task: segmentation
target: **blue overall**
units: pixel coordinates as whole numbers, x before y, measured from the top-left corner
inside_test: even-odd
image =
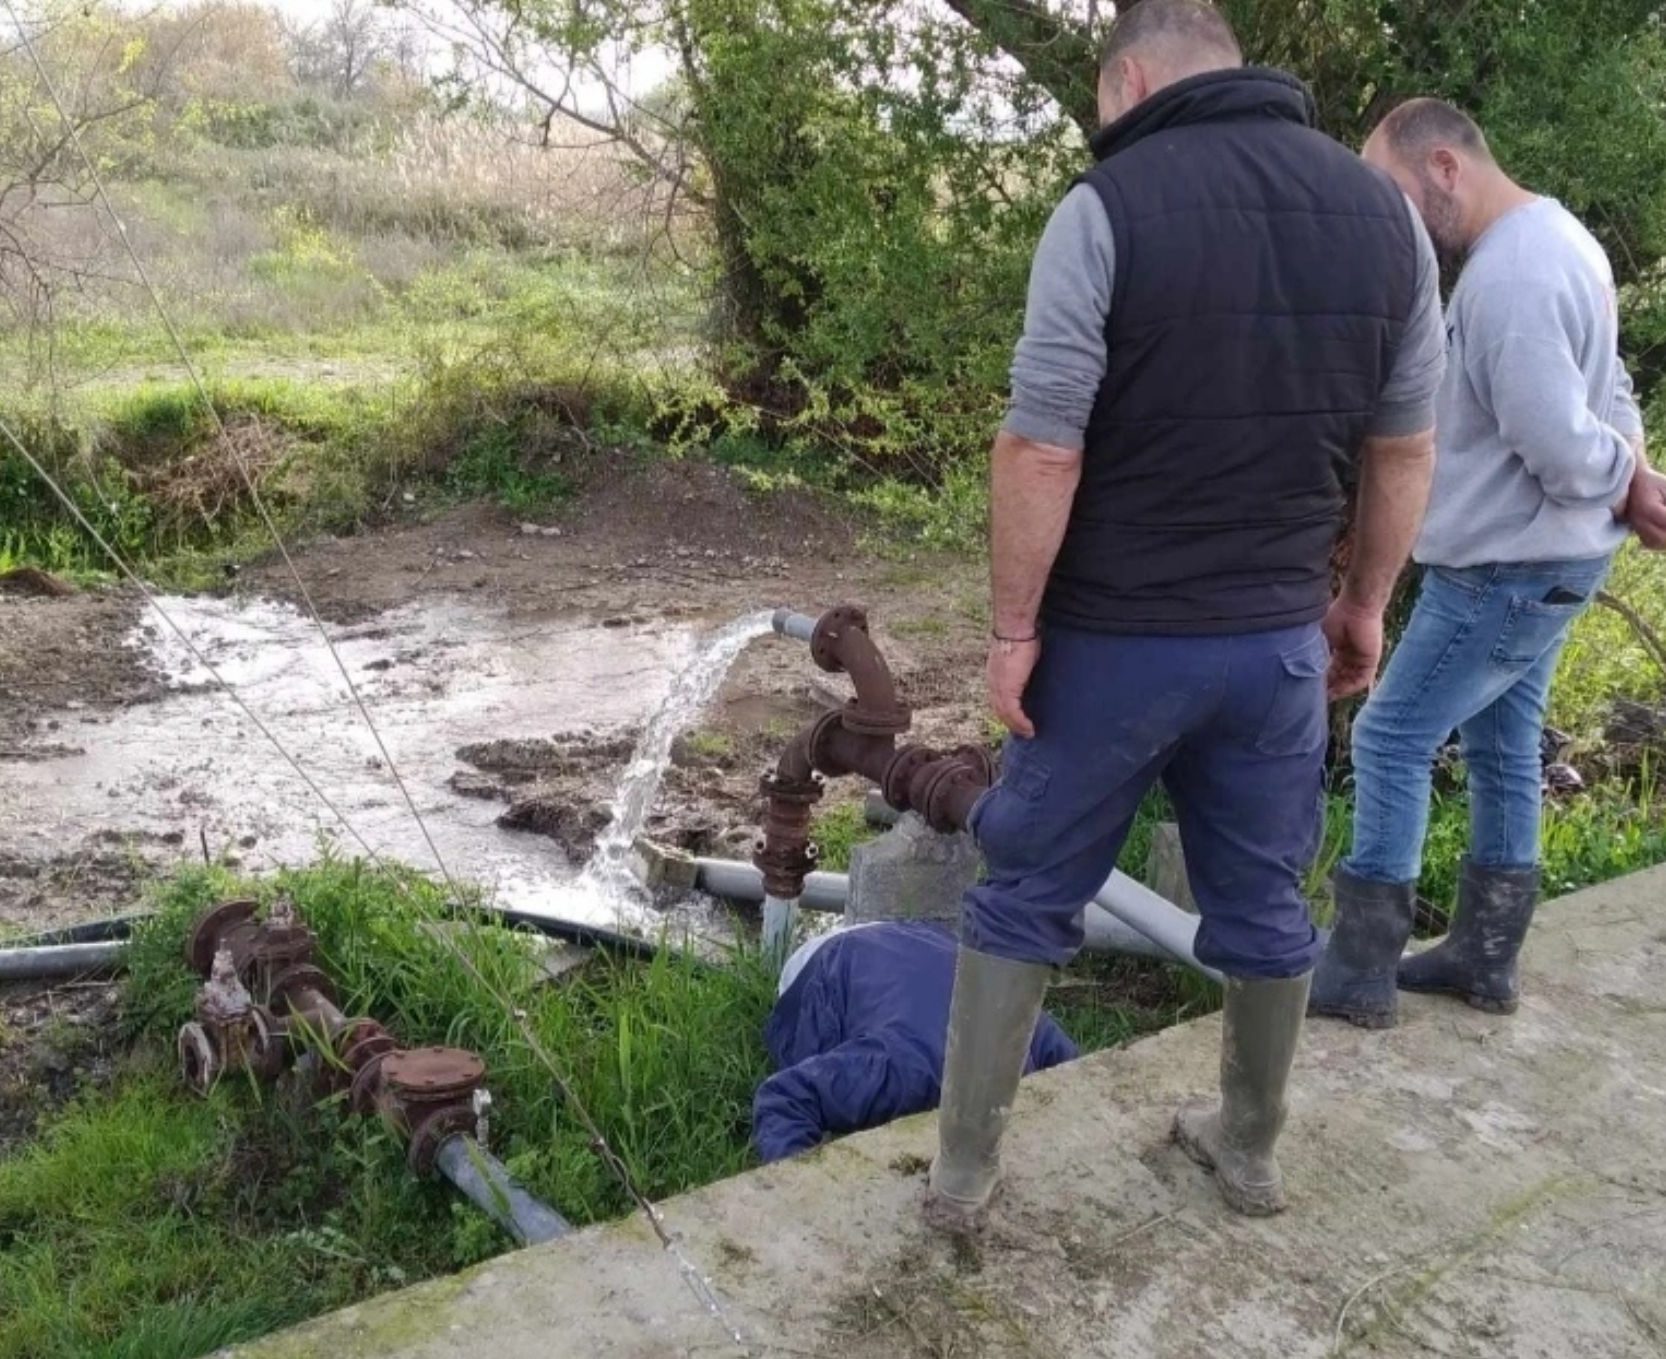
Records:
[[[1299,885],[1318,850],[1323,824],[1323,770],[1328,734],[1324,682],[1329,650],[1317,623],[1268,632],[1180,637],[1110,634],[1049,627],[1024,702],[1037,736],[1008,740],[1000,783],[976,804],[969,823],[987,862],[987,880],[967,893],[962,939],[972,949],[1010,959],[1065,964],[1082,945],[1082,910],[1111,874],[1144,794],[1160,779],[1176,809],[1189,877],[1202,919],[1194,947],[1200,960],[1233,977],[1288,978],[1310,970],[1321,948]]]
[[[945,927],[922,923],[882,922],[848,928],[822,942],[780,996],[766,1028],[766,1042],[777,1071],[760,1086],[754,1100],[753,1137],[761,1160],[770,1163],[815,1147],[826,1137],[876,1126],[896,1118],[938,1107],[940,1096],[956,955],[953,933]],[[1033,1036],[1027,1072],[1073,1060],[1078,1051],[1053,1020],[1043,1014]]]

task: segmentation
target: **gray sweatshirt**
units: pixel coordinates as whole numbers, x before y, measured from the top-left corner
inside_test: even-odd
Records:
[[[1116,268],[1114,237],[1105,209],[1091,186],[1077,185],[1060,203],[1044,232],[1032,264],[1023,337],[1018,344],[1011,370],[1011,406],[1003,426],[1008,432],[1034,442],[1079,450],[1107,364],[1106,329]],[[1434,422],[1434,400],[1445,362],[1437,259],[1422,224],[1408,200],[1419,252],[1416,298],[1406,331],[1367,432],[1378,437],[1397,437],[1426,431]]]
[[[1437,403],[1437,463],[1430,507],[1414,557],[1421,563],[1451,567],[1588,558],[1612,553],[1629,532],[1611,513],[1623,497],[1635,466],[1631,442],[1643,429],[1629,377],[1619,357],[1616,297],[1611,267],[1599,244],[1560,203],[1542,198],[1505,214],[1476,243],[1454,290],[1448,312],[1449,367]]]

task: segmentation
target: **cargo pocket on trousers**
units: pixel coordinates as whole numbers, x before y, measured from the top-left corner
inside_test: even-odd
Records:
[[[1026,854],[1035,848],[1044,817],[1043,801],[1051,778],[1049,768],[1032,750],[1031,743],[1014,740],[1008,742],[998,783],[976,803],[967,825],[991,869],[1014,869],[1026,863]]]
[[[1329,647],[1323,636],[1316,635],[1280,657],[1271,704],[1253,745],[1259,754],[1276,757],[1310,753],[1323,745],[1327,734],[1324,684],[1330,658]]]

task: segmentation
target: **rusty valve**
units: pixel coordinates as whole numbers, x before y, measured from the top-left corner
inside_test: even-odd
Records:
[[[209,979],[197,996],[194,1009],[197,1018],[181,1027],[177,1042],[182,1074],[191,1088],[206,1096],[223,1074],[244,1069],[262,1079],[273,1079],[281,1071],[284,1059],[283,1036],[266,1008],[257,1005],[237,975],[230,946],[221,946],[214,955]]]
[[[182,1073],[192,1088],[205,1095],[225,1073],[243,1069],[266,1081],[278,1077],[292,1049],[326,1044],[332,1058],[324,1064],[325,1078],[348,1090],[351,1109],[362,1115],[378,1114],[407,1141],[410,1166],[421,1175],[432,1171],[438,1150],[451,1135],[484,1131],[485,1067],[478,1055],[461,1049],[434,1047],[404,1050],[381,1024],[367,1017],[347,1017],[339,1008],[333,981],[314,961],[316,939],[289,900],[280,898],[260,922],[255,901],[222,902],[203,913],[188,936],[185,953],[193,969],[207,978],[195,1001],[196,1018],[180,1029],[178,1047]]]
[[[444,1047],[428,1047],[390,1052],[380,1061],[375,1104],[385,1121],[408,1140],[408,1163],[414,1174],[429,1175],[440,1146],[453,1135],[474,1135],[479,1119],[475,1096],[484,1090],[485,1068],[481,1059],[470,1051]]]

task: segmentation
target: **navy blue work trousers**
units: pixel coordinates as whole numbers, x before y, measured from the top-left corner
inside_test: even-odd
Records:
[[[1327,727],[1324,681],[1329,649],[1317,623],[1292,629],[1227,636],[1158,637],[1049,629],[1023,703],[1037,730],[1034,739],[1009,738],[999,783],[976,804],[969,823],[987,862],[986,880],[967,893],[961,939],[972,949],[1015,960],[1067,963],[1081,947],[1083,909],[1113,871],[1144,794],[1160,779],[1175,806],[1191,886],[1202,916],[1195,947],[1199,959],[1236,978],[1296,976],[1312,968],[1321,946],[1299,886],[1319,847],[1323,824],[1322,786]]]

